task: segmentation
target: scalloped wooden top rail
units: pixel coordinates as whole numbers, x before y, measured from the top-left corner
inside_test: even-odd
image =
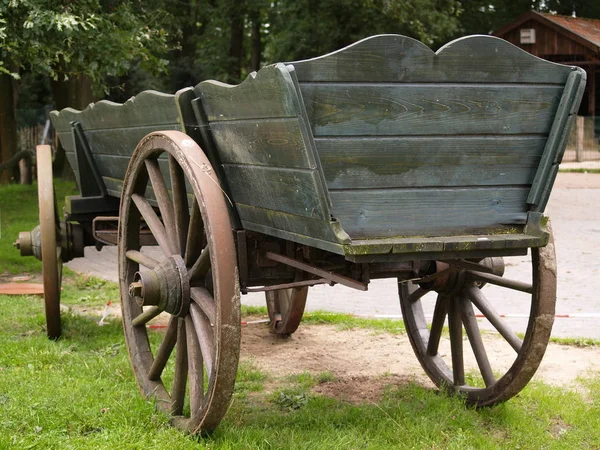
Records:
[[[531,55],[501,39],[489,36],[473,36],[457,39],[435,52],[416,40],[398,35],[376,35],[321,57],[265,67],[236,86],[208,80],[172,95],[146,91],[122,105],[102,101],[79,112],[68,109],[51,115],[63,140],[72,121],[81,123],[109,194],[118,197],[129,156],[142,134],[159,129],[183,129],[191,135],[209,155],[235,207],[243,228],[344,254],[441,252],[525,247],[545,244],[546,237],[538,215],[544,208],[566,144],[566,138],[585,86],[585,72],[578,68],[552,63]]]

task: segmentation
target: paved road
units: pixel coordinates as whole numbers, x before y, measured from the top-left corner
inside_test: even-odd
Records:
[[[560,173],[546,212],[551,217],[555,238],[558,268],[557,314],[571,316],[556,319],[552,335],[564,337],[586,337],[600,339],[600,283],[598,257],[600,253],[600,174],[582,174]],[[396,284],[393,280],[375,280],[370,284],[367,292],[361,293],[342,286],[316,286],[310,290],[306,310],[322,310],[363,315],[377,315],[396,316],[400,314]],[[74,260],[67,265],[75,270],[96,275],[114,281],[118,281],[116,265],[116,248],[106,248],[99,252],[91,248],[86,248],[86,257]],[[486,292],[491,297],[500,313],[513,316],[528,314],[527,298],[517,293],[507,297],[505,291],[491,287],[486,287]],[[507,259],[507,276],[526,279],[530,270],[530,261],[527,256]],[[250,294],[242,297],[242,303],[250,305],[264,305],[264,294]],[[510,318],[509,321],[516,330],[525,331],[526,319]]]

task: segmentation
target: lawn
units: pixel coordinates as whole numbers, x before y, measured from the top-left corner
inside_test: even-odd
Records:
[[[575,391],[534,382],[509,402],[495,407],[478,410],[466,406],[462,400],[410,382],[386,389],[381,397],[358,404],[352,404],[317,393],[315,387],[337,381],[332,373],[304,373],[282,376],[259,370],[250,359],[244,358],[239,371],[232,406],[216,432],[208,437],[187,436],[169,426],[168,418],[158,413],[152,403],[139,394],[128,360],[121,326],[117,319],[104,326],[98,325],[96,316],[67,313],[63,314],[63,336],[55,342],[46,339],[42,298],[32,296],[0,296],[0,448],[81,449],[155,449],[368,449],[413,448],[421,449],[510,448],[536,449],[541,448],[600,448],[600,376],[583,380]],[[20,258],[12,246],[16,232],[31,229],[37,221],[35,187],[10,186],[0,188],[2,235],[0,251],[0,267],[8,274],[40,272],[40,264],[33,258]],[[115,284],[65,271],[61,302],[78,310],[88,307],[98,309],[109,300],[117,300],[119,290]],[[339,329],[368,328],[378,333],[404,333],[398,322],[359,319],[337,314],[309,314],[305,325],[336,324]],[[265,315],[264,308],[246,308],[244,314]],[[63,195],[73,187],[59,184],[57,190]]]

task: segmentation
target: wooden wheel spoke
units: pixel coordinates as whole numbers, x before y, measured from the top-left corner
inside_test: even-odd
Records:
[[[146,159],[145,163],[153,190],[156,198],[163,222],[165,227],[168,232],[168,236],[172,245],[172,250],[179,254],[179,240],[175,234],[176,228],[173,203],[170,197],[163,177],[156,159]]]
[[[464,369],[463,344],[462,337],[462,323],[459,310],[456,304],[455,298],[451,298],[447,305],[448,313],[448,317],[450,340],[451,345],[453,381],[454,386],[461,386],[465,384]]]
[[[149,380],[154,381],[158,381],[174,348],[177,341],[178,321],[178,317],[172,316],[168,324],[164,338],[157,351],[152,365],[149,371],[148,376]]]
[[[189,271],[188,274],[190,282],[198,279],[206,275],[210,267],[210,255],[208,245],[202,252],[200,256]]]
[[[192,417],[199,411],[202,405],[204,395],[203,384],[203,362],[202,353],[194,326],[192,317],[189,315],[185,317],[186,341],[187,348],[190,396],[190,408]]]
[[[188,232],[188,226],[190,221],[187,196],[186,192],[185,177],[183,171],[173,156],[169,154],[169,169],[171,181],[176,237],[181,256],[185,256],[183,252],[186,250],[186,244]]]
[[[126,253],[126,257],[130,260],[135,262],[145,267],[150,269],[154,269],[160,263],[153,258],[147,255],[143,254],[137,250],[128,250]]]
[[[211,325],[215,325],[215,321],[216,313],[215,308],[216,308],[214,300],[210,293],[204,288],[198,287],[190,287],[190,296],[193,301],[198,305],[204,314],[208,319]]]
[[[202,249],[202,241],[201,243],[203,224],[201,214],[197,201],[195,199],[192,205],[187,237],[186,240],[184,260],[187,267],[189,267],[200,257]]]
[[[409,303],[413,303],[417,301],[430,291],[426,289],[419,287],[413,292],[409,295],[408,299],[407,299]]]
[[[461,317],[481,374],[484,380],[486,386],[491,386],[496,381],[489,361],[473,309],[472,305],[468,298],[464,295],[459,297]]]
[[[213,372],[213,366],[214,356],[213,352],[214,346],[214,341],[213,328],[207,318],[202,312],[200,308],[194,302],[190,306],[190,313],[198,339],[207,373],[210,379]]]
[[[140,314],[132,320],[132,325],[135,327],[144,325],[157,316],[163,311],[156,306],[152,306],[145,311]]]
[[[172,401],[171,408],[171,413],[174,415],[182,415],[186,390],[186,383],[188,372],[188,364],[187,341],[185,320],[179,318],[178,322],[175,367],[174,379],[171,396]]]
[[[472,280],[484,282],[530,294],[532,294],[533,288],[531,284],[515,280],[508,279],[504,277],[499,276],[492,274],[473,271],[467,271],[467,272]]]
[[[483,294],[480,289],[474,286],[470,286],[467,290],[467,294],[470,300],[483,314],[486,318],[511,346],[517,353],[521,351],[522,342],[516,334],[507,323],[503,320]]]
[[[438,295],[436,303],[427,345],[427,355],[434,356],[438,354],[439,345],[447,313],[447,306],[448,299],[442,295]]]
[[[167,235],[165,228],[152,207],[147,200],[147,199],[138,194],[132,194],[131,197],[141,215],[146,222],[158,244],[163,252],[167,257],[179,252],[174,251],[172,244]]]
[[[119,275],[125,337],[136,380],[144,397],[155,399],[157,408],[171,417],[170,423],[182,430],[191,433],[210,433],[215,429],[227,411],[233,392],[239,358],[241,326],[236,248],[231,221],[224,194],[212,178],[205,176],[213,171],[210,161],[192,137],[178,131],[153,132],[142,139],[133,152],[123,184],[119,214]],[[154,339],[148,322],[165,310],[181,311],[183,317],[172,315],[161,343],[153,345]],[[156,242],[164,255],[148,257],[141,245]],[[182,105],[191,98],[189,92],[175,100]],[[190,274],[197,279],[188,285]],[[150,271],[159,276],[157,284]]]

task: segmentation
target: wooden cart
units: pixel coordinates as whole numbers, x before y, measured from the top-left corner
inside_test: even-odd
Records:
[[[171,95],[147,91],[123,104],[101,101],[80,112],[68,108],[50,115],[78,180],[81,196],[68,198],[64,220],[55,212],[48,148],[40,148],[39,164],[41,240],[26,233],[20,237],[22,252],[43,254],[49,336],[60,335],[59,294],[61,261],[81,255],[84,244],[117,244],[124,330],[132,364],[142,394],[155,397],[160,408],[172,415],[174,426],[193,432],[214,430],[227,410],[234,387],[240,347],[240,292],[266,291],[272,332],[290,335],[300,323],[309,286],[328,282],[366,291],[371,279],[397,278],[400,304],[408,336],[419,361],[434,383],[465,395],[469,404],[492,405],[514,396],[527,384],[540,363],[550,337],[556,297],[556,265],[552,236],[544,211],[584,89],[585,71],[541,60],[500,39],[484,35],[456,39],[435,53],[418,41],[395,34],[370,37],[324,57],[265,67],[235,87],[209,80]],[[530,311],[524,336],[515,333],[497,311],[507,293],[519,293]],[[480,332],[479,314],[506,343],[515,360],[508,368],[496,367],[485,346],[486,334]],[[161,313],[168,316],[167,329],[158,348],[149,344],[147,324]],[[530,273],[503,276],[512,258],[521,259],[530,252]],[[479,372],[465,371],[465,352],[471,347]],[[144,251],[147,245],[158,245],[163,255],[158,259]],[[163,376],[170,357],[174,373]]]

